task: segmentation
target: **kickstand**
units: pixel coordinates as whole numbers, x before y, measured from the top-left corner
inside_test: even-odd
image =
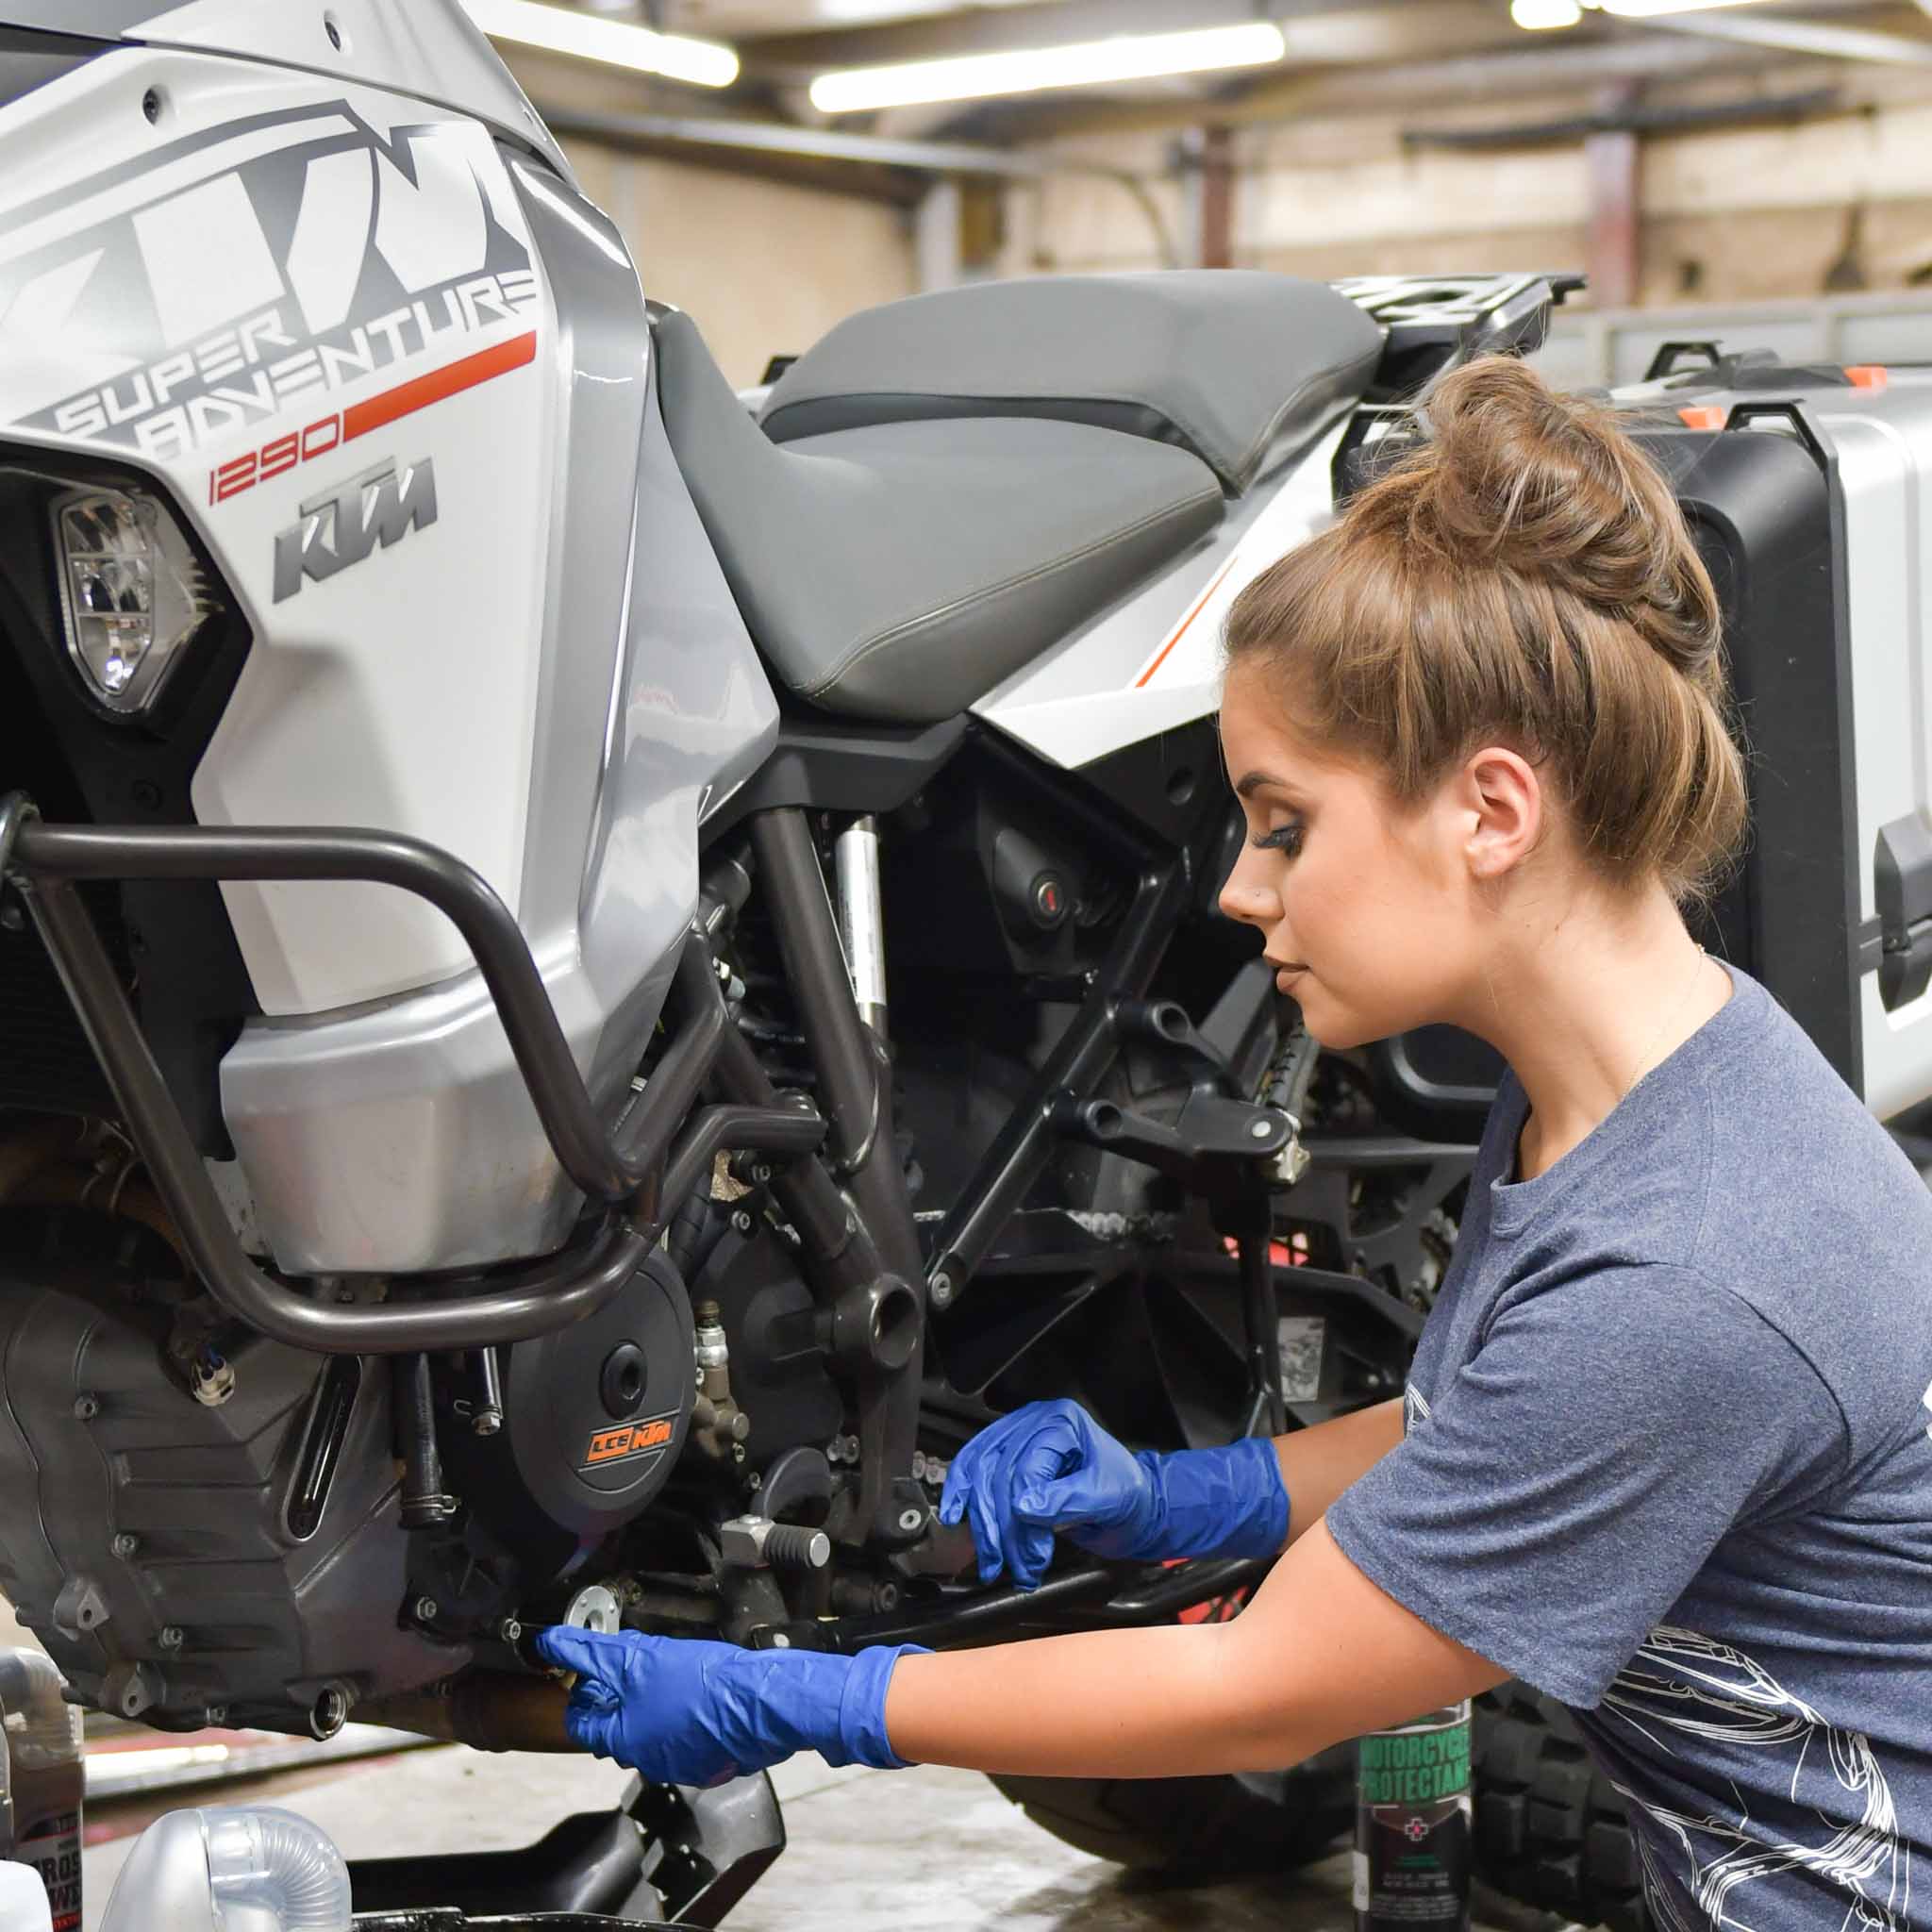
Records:
[[[681,1926],[716,1927],[778,1857],[788,1842],[779,1806],[768,1775],[762,1772],[711,1788],[650,1784],[639,1778],[625,1794],[623,1805],[649,1839],[643,1875],[662,1897],[664,1917]]]

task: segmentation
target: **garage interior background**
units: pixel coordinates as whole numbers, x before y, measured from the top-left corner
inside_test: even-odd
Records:
[[[834,115],[813,109],[809,83],[829,71],[1235,24],[1257,16],[1241,0],[1023,0],[960,8],[942,0],[579,0],[583,12],[728,42],[741,65],[728,88],[695,87],[499,40],[499,48],[562,140],[587,189],[625,229],[650,295],[690,310],[733,381],[757,382],[770,355],[799,352],[851,309],[971,278],[1180,265],[1259,268],[1324,278],[1365,273],[1584,268],[1592,285],[1546,355],[1553,374],[1593,382],[1640,375],[1652,344],[1752,304],[1754,342],[1846,360],[1904,357],[1932,313],[1932,0],[1914,6],[1758,0],[1653,16],[1591,7],[1571,26],[1525,30],[1504,0],[1270,0],[1286,56],[1263,68]]]

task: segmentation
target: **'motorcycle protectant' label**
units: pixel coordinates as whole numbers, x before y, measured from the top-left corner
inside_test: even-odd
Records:
[[[1392,1729],[1365,1736],[1357,1742],[1357,1812],[1353,1890],[1357,1932],[1392,1932],[1392,1928],[1434,1927],[1442,1932],[1467,1932],[1470,1921],[1473,1805],[1470,1793],[1471,1706],[1465,1701]]]

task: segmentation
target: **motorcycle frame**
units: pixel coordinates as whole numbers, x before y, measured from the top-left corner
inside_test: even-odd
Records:
[[[594,1311],[618,1293],[724,1149],[770,1155],[774,1192],[800,1233],[806,1273],[827,1318],[833,1360],[858,1384],[865,1476],[856,1515],[858,1535],[903,1544],[925,1529],[924,1503],[910,1529],[890,1471],[909,1471],[916,1439],[926,1308],[950,1305],[1049,1157],[1057,1133],[1055,1101],[1091,1096],[1112,1065],[1123,1041],[1123,1012],[1146,991],[1193,878],[1189,854],[1137,851],[1138,883],[1108,957],[1061,1041],[979,1164],[925,1260],[891,1146],[886,1048],[858,1017],[805,813],[785,805],[749,814],[747,827],[832,1118],[776,1091],[724,1008],[709,939],[726,908],[708,891],[676,969],[680,1020],[640,1099],[613,1131],[591,1104],[524,936],[503,901],[471,866],[423,841],[336,828],[136,828],[47,824],[19,791],[0,799],[0,891],[16,890],[28,908],[192,1262],[224,1310],[250,1328],[314,1353],[414,1355],[486,1348],[550,1332]],[[392,1276],[388,1303],[339,1306],[266,1273],[242,1250],[78,891],[79,881],[125,879],[362,880],[419,895],[452,919],[476,961],[547,1139],[565,1171],[605,1211],[560,1253],[451,1293],[448,1277]],[[1247,1427],[1285,1425],[1274,1326],[1262,1303],[1268,1278],[1265,1180],[1257,1165],[1258,1212],[1239,1228],[1254,1390]],[[726,1101],[691,1110],[708,1086]]]

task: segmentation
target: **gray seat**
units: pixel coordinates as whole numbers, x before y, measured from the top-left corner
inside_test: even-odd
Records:
[[[988,417],[965,422],[898,422],[807,437],[778,448],[765,436],[721,375],[688,316],[665,311],[655,323],[659,402],[677,461],[748,626],[776,675],[795,693],[835,713],[923,724],[956,715],[1084,618],[1102,608],[1219,523],[1224,496],[1212,472],[1183,449],[1075,423]]]
[[[1171,271],[1143,274],[1041,277],[971,285],[875,307],[843,320],[795,362],[774,387],[759,419],[772,440],[786,443],[828,432],[894,422],[972,416],[1041,417],[1085,424],[1178,445],[1207,461],[1232,492],[1246,489],[1272,445],[1308,437],[1366,387],[1382,352],[1382,333],[1357,304],[1326,284],[1253,271]]]

